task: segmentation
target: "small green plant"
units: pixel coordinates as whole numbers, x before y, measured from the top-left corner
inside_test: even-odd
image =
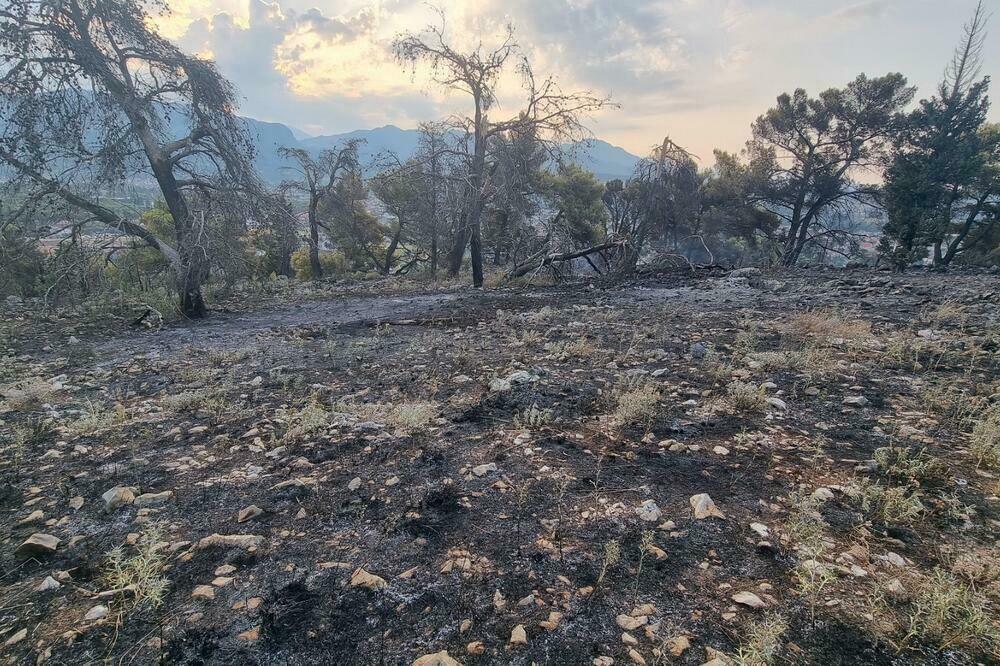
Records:
[[[615,540],[609,540],[604,547],[604,554],[600,571],[597,579],[595,583],[595,591],[600,588],[606,577],[610,569],[617,565],[621,558],[621,546],[619,541]]]
[[[428,425],[440,412],[440,407],[436,403],[424,401],[404,401],[392,405],[379,403],[352,403],[341,401],[334,406],[334,411],[353,415],[362,420],[379,422],[392,427],[402,433],[408,433],[422,429]]]
[[[107,554],[103,578],[110,589],[131,591],[131,607],[147,606],[153,608],[159,607],[163,602],[170,583],[163,574],[166,562],[166,557],[163,551],[163,527],[152,522],[141,535],[129,554],[123,545],[112,550]]]
[[[116,404],[109,408],[100,403],[88,400],[81,411],[81,415],[68,426],[76,433],[82,435],[91,435],[125,424],[129,419],[127,412],[122,404]]]
[[[836,577],[833,569],[822,561],[827,556],[829,548],[826,541],[825,533],[827,525],[819,510],[820,501],[812,495],[801,492],[795,492],[789,498],[790,507],[786,530],[795,545],[797,562],[793,572],[799,592],[809,603],[812,617],[815,618],[815,609],[821,593]]]
[[[323,433],[331,422],[331,414],[323,406],[311,403],[298,410],[288,410],[282,415],[291,423],[284,437],[286,441],[292,441]]]
[[[194,412],[202,408],[207,401],[214,397],[218,396],[220,391],[211,389],[201,389],[197,390],[192,390],[174,394],[167,395],[160,399],[161,406],[166,410],[173,413],[187,413]]]
[[[890,478],[907,481],[911,483],[928,482],[941,482],[948,478],[949,471],[947,466],[939,459],[930,455],[924,450],[915,451],[907,448],[891,446],[877,449],[874,454],[874,459],[880,470]]]
[[[639,557],[638,564],[635,576],[633,597],[637,599],[639,594],[640,580],[641,575],[645,558],[651,550],[654,543],[654,533],[650,530],[643,530],[639,545]]]
[[[515,428],[537,428],[550,424],[554,419],[554,415],[552,409],[540,409],[536,403],[530,407],[514,414],[513,424]]]
[[[852,488],[852,492],[859,500],[863,512],[889,525],[902,525],[914,523],[925,514],[926,509],[920,498],[920,492],[912,490],[905,486],[884,486],[869,479],[865,479]]]
[[[909,630],[903,642],[908,643],[915,638],[931,638],[941,650],[956,646],[981,649],[995,654],[1000,647],[1000,628],[992,613],[988,599],[973,587],[940,568],[936,568],[917,590],[910,607],[909,618]]]
[[[788,625],[784,618],[776,614],[772,614],[759,621],[750,623],[744,630],[744,639],[736,654],[732,659],[735,666],[768,666],[776,662],[782,647],[781,639],[787,631]]]

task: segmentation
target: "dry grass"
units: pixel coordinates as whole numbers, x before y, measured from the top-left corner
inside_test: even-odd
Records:
[[[941,482],[947,480],[949,475],[949,467],[939,459],[930,455],[924,450],[915,451],[907,448],[897,447],[884,447],[876,450],[874,454],[874,459],[880,470],[891,478],[915,483],[922,482]]]
[[[832,310],[815,310],[794,315],[785,323],[785,332],[797,340],[813,340],[822,344],[827,344],[838,341],[857,344],[869,339],[872,335],[871,322],[856,318],[846,316]]]
[[[914,491],[905,486],[884,486],[866,478],[852,487],[852,494],[859,500],[863,513],[890,525],[900,525],[911,524],[922,518],[926,512],[926,508],[921,500],[921,495],[919,491]]]
[[[976,460],[978,465],[992,469],[1000,469],[1000,405],[995,405],[984,412],[976,422],[971,435],[970,449]]]
[[[765,391],[763,387],[748,383],[742,382],[734,382],[727,388],[728,401],[732,408],[737,411],[746,413],[753,412],[760,412],[765,410],[767,405]]]
[[[370,403],[351,403],[340,401],[334,407],[335,411],[352,415],[362,420],[378,422],[394,428],[399,432],[408,433],[422,429],[428,425],[440,413],[440,407],[437,403],[420,401],[406,402],[401,402],[394,404]]]
[[[219,390],[215,389],[198,389],[167,395],[160,399],[160,405],[167,411],[177,414],[194,412],[200,409],[213,398],[219,397]]]
[[[15,411],[32,411],[53,400],[57,392],[51,384],[39,378],[33,377],[22,381],[6,388],[0,394],[8,406]]]

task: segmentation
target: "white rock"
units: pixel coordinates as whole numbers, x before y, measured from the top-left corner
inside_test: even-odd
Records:
[[[708,494],[702,493],[691,497],[689,501],[694,513],[694,517],[699,520],[705,519],[713,517],[723,519],[725,518],[724,513],[716,507],[715,503]]]
[[[734,602],[755,609],[760,609],[765,607],[766,603],[755,594],[747,591],[742,591],[734,594],[731,597]]]
[[[101,619],[107,617],[109,610],[106,606],[98,605],[91,608],[85,615],[83,619],[86,621],[92,621]]]
[[[648,522],[658,522],[662,516],[662,512],[657,505],[651,498],[643,502],[641,506],[636,508],[635,510],[641,520]]]

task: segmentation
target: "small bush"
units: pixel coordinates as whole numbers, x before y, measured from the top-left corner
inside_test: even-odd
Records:
[[[940,482],[948,479],[949,471],[946,464],[922,450],[918,451],[897,447],[883,447],[876,450],[874,454],[874,459],[879,468],[889,477],[914,482]]]
[[[379,422],[392,427],[403,433],[408,433],[421,429],[427,425],[436,417],[440,410],[436,403],[415,401],[413,402],[401,402],[393,405],[378,403],[354,403],[338,402],[334,408],[337,412],[351,414],[362,420]]]
[[[111,590],[129,589],[132,593],[131,600],[133,607],[145,606],[156,608],[163,603],[170,582],[163,576],[166,560],[163,550],[163,531],[157,524],[151,524],[137,541],[132,554],[127,556],[125,547],[118,547],[108,553],[103,577]]]
[[[787,622],[780,615],[770,615],[762,620],[750,624],[744,631],[744,639],[738,651],[732,660],[736,666],[766,666],[775,663],[782,647],[782,639],[788,628]]]
[[[792,337],[803,340],[812,338],[821,343],[828,343],[838,340],[842,340],[848,343],[859,343],[871,337],[871,323],[860,319],[850,319],[834,311],[826,310],[818,310],[797,314],[790,318],[786,325],[786,330]]]
[[[652,385],[645,385],[623,391],[618,394],[612,418],[615,424],[622,427],[650,421],[656,413],[660,394]]]
[[[342,275],[349,271],[348,261],[343,253],[339,251],[321,251],[319,258],[324,275]],[[292,253],[292,265],[296,278],[300,280],[309,280],[314,279],[312,268],[309,258],[309,247],[304,247]]]
[[[213,398],[220,396],[218,390],[202,389],[200,390],[185,391],[180,393],[164,396],[160,401],[161,406],[168,411],[175,413],[187,413],[196,411],[200,409]]]
[[[742,382],[734,382],[728,386],[727,390],[729,402],[736,411],[743,412],[757,412],[764,411],[767,404],[765,390],[763,387],[748,383]]]
[[[57,393],[51,384],[39,378],[30,378],[9,387],[0,393],[9,407],[16,411],[31,411],[52,400]]]
[[[903,486],[886,487],[866,479],[864,482],[855,486],[854,491],[860,502],[862,511],[890,525],[907,524],[915,522],[923,516],[926,510],[920,499],[920,493]]]

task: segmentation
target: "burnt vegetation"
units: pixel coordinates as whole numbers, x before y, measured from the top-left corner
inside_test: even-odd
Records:
[[[428,29],[399,36],[392,48],[400,67],[420,69],[466,104],[464,113],[424,124],[413,155],[380,154],[367,164],[358,140],[319,152],[285,149],[285,179],[268,184],[254,171],[254,142],[236,107],[237,93],[209,60],[182,52],[153,27],[165,4],[135,0],[9,0],[0,7],[0,551],[0,663],[523,664],[974,664],[1000,661],[1000,283],[1000,129],[987,122],[989,80],[981,62],[990,15],[979,6],[937,91],[920,102],[902,74],[860,75],[841,89],[783,94],[753,125],[743,153],[717,152],[710,168],[668,137],[639,162],[631,178],[603,182],[574,161],[591,113],[619,111],[601,92],[567,90],[534,70],[509,26],[494,45],[461,50],[443,15]],[[517,74],[522,105],[502,114],[496,92],[504,74]]]

